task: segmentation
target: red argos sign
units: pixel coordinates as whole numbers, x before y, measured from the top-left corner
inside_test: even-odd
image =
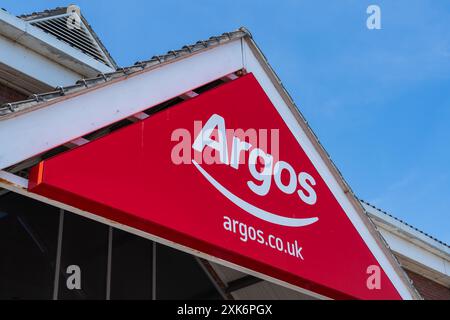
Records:
[[[30,176],[30,191],[109,219],[278,280],[333,298],[384,299],[401,299],[399,293],[305,152],[301,142],[297,140],[252,74],[243,77],[215,88],[196,97],[159,112],[144,120],[119,130],[109,135],[44,161],[34,168]]]

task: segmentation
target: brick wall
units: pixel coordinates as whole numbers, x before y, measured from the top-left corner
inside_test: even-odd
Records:
[[[450,300],[450,289],[429,279],[422,276],[416,273],[406,270],[406,272],[412,281],[415,287],[425,300]]]
[[[26,99],[26,96],[2,84],[0,84],[0,104],[17,101],[21,100]]]

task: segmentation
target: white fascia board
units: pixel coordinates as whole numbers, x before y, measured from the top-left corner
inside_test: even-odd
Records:
[[[434,278],[442,279],[447,278],[446,282],[450,282],[450,259],[449,248],[406,225],[370,206],[362,202],[364,207],[378,228],[378,229],[388,244],[392,251],[399,255],[408,259],[410,265],[415,262],[418,266],[426,267],[429,272],[432,273]]]
[[[5,65],[14,70],[35,80],[49,88],[53,88],[57,86],[66,86],[74,83],[82,77],[82,75],[64,67],[26,47],[20,44],[0,35],[0,63]],[[28,90],[30,88],[23,88]]]
[[[388,215],[373,207],[365,203],[362,203],[363,207],[372,218],[376,225],[379,226],[387,231],[392,232],[404,238],[408,238],[408,239],[424,249],[434,253],[439,256],[446,258],[450,260],[450,248],[441,243],[410,227]]]
[[[379,229],[380,232],[387,242],[392,250],[402,256],[406,257],[409,261],[413,261],[422,266],[424,266],[432,272],[436,278],[446,278],[448,283],[450,280],[450,261],[414,244],[414,243],[389,231],[384,229]]]
[[[254,42],[250,39],[243,40],[244,67],[248,72],[252,72],[287,125],[312,162],[355,227],[403,299],[419,299],[418,294],[411,285],[408,278],[393,255],[385,245],[381,237],[365,214],[363,208],[347,188],[344,181],[331,161],[327,156],[322,147],[301,117],[298,111],[277,77]]]
[[[95,76],[99,73],[106,73],[114,71],[114,69],[94,59],[80,51],[61,41],[51,35],[32,25],[28,22],[14,16],[5,11],[0,10],[0,34],[50,59],[56,64],[60,64],[73,71],[82,75],[82,77],[91,77]],[[57,85],[64,85],[60,83]]]
[[[242,54],[240,38],[182,58],[176,61],[165,63],[152,69],[148,69],[95,87],[42,104],[38,109],[5,119],[0,118],[0,136],[13,138],[3,140],[0,149],[0,169],[5,168],[72,140],[142,111],[236,71],[242,69]]]

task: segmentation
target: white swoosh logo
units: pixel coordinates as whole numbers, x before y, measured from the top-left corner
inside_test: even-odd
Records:
[[[235,195],[223,186],[203,169],[195,160],[191,160],[195,166],[204,177],[222,194],[232,202],[239,207],[252,215],[268,222],[280,225],[294,227],[300,227],[309,225],[318,221],[319,220],[317,217],[309,218],[290,218],[282,216],[266,211],[255,206],[249,203]]]

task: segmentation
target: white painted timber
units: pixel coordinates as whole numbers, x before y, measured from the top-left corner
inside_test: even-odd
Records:
[[[8,184],[10,187],[4,187],[6,188],[4,189],[8,189],[12,191],[15,191],[19,189],[26,189],[28,186],[28,180],[26,179],[6,171],[0,170],[0,183],[4,183]],[[13,185],[13,189],[9,188]]]
[[[450,281],[450,261],[414,244],[413,242],[406,240],[406,239],[384,229],[380,229],[381,233],[386,240],[392,250],[397,253],[408,258],[410,260],[412,260],[434,271],[436,278],[442,278],[441,280],[447,279],[446,283]]]
[[[230,74],[222,78],[222,81],[227,82],[237,79],[238,77],[235,73],[231,73],[233,74]]]
[[[439,256],[449,259],[450,257],[450,248],[442,243],[439,242],[433,239],[421,232],[413,228],[382,212],[381,210],[377,209],[372,206],[362,202],[363,207],[367,211],[374,221],[376,225],[390,232],[396,233],[402,237],[405,237],[414,242],[415,244],[424,248],[427,250],[432,252]]]
[[[115,122],[130,116],[215,80],[242,68],[242,54],[240,38],[232,41],[164,65],[138,73],[118,81],[113,81],[78,95],[63,97],[49,105],[35,110],[4,119],[0,118],[0,136],[7,137],[15,137],[11,139],[4,139],[0,146],[0,169],[5,168]]]
[[[138,112],[140,113],[135,114],[130,117],[128,117],[129,120],[135,122],[143,120],[149,117],[149,115],[143,112]]]
[[[406,268],[424,275],[440,282],[446,285],[450,285],[450,248],[447,246],[429,237],[415,229],[403,223],[375,208],[365,203],[362,203],[364,207],[393,252],[401,258],[406,258],[407,262]]]
[[[199,95],[197,93],[193,91],[188,91],[190,92],[187,92],[181,95],[180,96],[181,99],[186,100],[193,98]]]
[[[64,86],[72,84],[84,76],[64,67],[60,64],[56,63],[48,58],[20,44],[0,35],[0,63],[5,65],[46,85],[50,88],[53,88],[57,86]]]
[[[82,137],[80,137],[78,138],[73,140],[65,144],[67,147],[71,148],[83,145],[89,142],[90,141]]]
[[[85,54],[81,51],[72,47],[66,43],[59,40],[55,37],[32,25],[28,22],[20,19],[3,10],[0,10],[0,35],[20,44],[51,60],[53,60],[55,64],[59,64],[69,69],[86,77],[91,77],[96,75],[101,72],[105,73],[114,71],[114,69]],[[59,83],[55,85],[63,86],[65,83]]]

